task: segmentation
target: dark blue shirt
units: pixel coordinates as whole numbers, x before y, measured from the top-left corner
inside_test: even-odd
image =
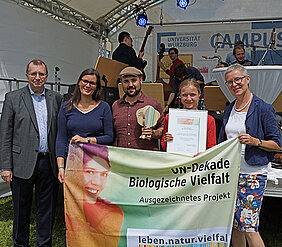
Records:
[[[97,107],[86,113],[81,112],[75,107],[73,107],[72,111],[68,112],[68,106],[63,105],[60,110],[58,116],[58,127],[56,143],[56,156],[67,158],[68,145],[70,141],[73,136],[78,135],[84,138],[89,137],[96,137],[98,145],[99,144],[109,145],[112,144],[114,135],[113,132],[113,123],[111,109],[107,102],[101,101]]]
[[[132,67],[135,67],[142,70],[143,64],[142,58],[138,58],[133,48],[123,43],[121,43],[116,49],[113,53],[112,58],[114,60],[127,64]]]
[[[189,79],[194,78],[197,80],[204,82],[204,79],[202,75],[197,68],[190,66],[189,65],[186,69],[186,74],[185,79]],[[174,75],[173,81],[173,85],[172,90],[171,92],[177,94],[178,92],[179,87],[181,83],[181,81],[177,79]]]

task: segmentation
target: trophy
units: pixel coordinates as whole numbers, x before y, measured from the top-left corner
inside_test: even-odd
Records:
[[[160,113],[153,107],[149,105],[146,106],[137,110],[136,113],[137,120],[138,124],[142,126],[143,127],[152,127],[156,125],[158,120],[160,116]],[[148,138],[144,135],[142,135],[138,138],[145,139],[151,139],[149,138]]]

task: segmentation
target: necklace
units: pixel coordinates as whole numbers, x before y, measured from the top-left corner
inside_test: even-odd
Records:
[[[251,92],[251,95],[247,103],[241,108],[240,109],[236,108],[236,105],[235,107],[237,100],[236,101],[234,105],[234,110],[237,112],[239,112],[246,108],[246,107],[250,102],[252,98],[253,94]]]

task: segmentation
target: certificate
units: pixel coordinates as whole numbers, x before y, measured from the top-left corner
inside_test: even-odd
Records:
[[[208,112],[203,110],[172,109],[169,109],[168,132],[172,134],[173,138],[173,141],[167,142],[167,152],[171,153],[175,153],[184,154],[192,156],[198,153],[206,150],[207,124],[207,120]]]

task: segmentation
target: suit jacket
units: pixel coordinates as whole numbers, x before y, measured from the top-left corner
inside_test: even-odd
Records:
[[[274,109],[272,105],[268,104],[261,99],[254,95],[252,100],[246,116],[245,127],[246,125],[246,133],[253,137],[258,138],[262,140],[272,140],[278,144],[278,146],[281,146],[280,138],[277,125],[275,118]],[[265,165],[272,161],[274,153],[272,152],[268,152],[257,147],[256,146],[246,145],[245,154],[245,159],[248,165],[259,166]],[[227,138],[225,131],[226,124],[227,124],[233,107],[236,101],[234,101],[229,105],[228,105],[224,112],[223,123],[219,134],[218,143],[224,142]]]
[[[39,132],[36,117],[30,92],[28,86],[27,86],[18,90],[10,92],[5,95],[5,99],[2,111],[1,124],[1,144],[0,142],[1,157],[0,168],[5,170],[10,169],[12,170],[14,176],[25,179],[29,178],[32,176],[36,163],[38,155],[39,139]],[[47,120],[48,145],[49,151],[50,161],[54,175],[57,176],[58,169],[56,163],[55,148],[55,144],[57,129],[57,116],[62,100],[62,96],[59,94],[51,90],[45,89],[45,94],[47,110],[48,115]]]

